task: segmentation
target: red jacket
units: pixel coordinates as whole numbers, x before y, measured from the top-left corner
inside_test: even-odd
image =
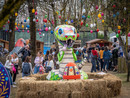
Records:
[[[97,55],[98,58],[98,54],[96,50],[92,50],[93,55]]]

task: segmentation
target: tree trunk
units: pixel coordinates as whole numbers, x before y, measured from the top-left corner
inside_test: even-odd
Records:
[[[32,58],[32,64],[34,67],[34,60],[36,56],[36,24],[34,20],[33,22],[34,14],[32,12],[33,7],[32,2],[33,1],[28,0],[28,8],[30,20],[30,46]]]
[[[9,28],[10,32],[9,30],[9,52],[12,51],[15,45],[15,29],[14,31],[15,25],[15,21],[16,17],[14,15],[8,20],[10,21]]]
[[[108,31],[106,27],[104,27],[104,40],[108,40],[107,31]]]

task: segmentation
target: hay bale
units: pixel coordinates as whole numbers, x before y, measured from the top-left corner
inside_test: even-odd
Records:
[[[119,95],[121,90],[121,80],[115,76],[110,74],[101,75],[96,73],[87,73],[89,77],[89,78],[93,78],[93,80],[75,80],[53,81],[49,81],[45,80],[47,74],[39,74],[33,75],[30,77],[26,77],[29,79],[24,79],[22,78],[20,79],[18,84],[19,84],[17,91],[17,97],[15,98],[107,98]]]
[[[82,98],[82,93],[78,91],[75,91],[71,93],[71,98]]]
[[[70,92],[66,92],[54,91],[53,93],[53,97],[48,97],[51,98],[71,98],[71,93]]]

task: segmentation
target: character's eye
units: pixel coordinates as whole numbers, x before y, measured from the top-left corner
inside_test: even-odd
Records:
[[[63,33],[61,28],[60,30],[59,28],[58,32],[60,36],[62,33]]]

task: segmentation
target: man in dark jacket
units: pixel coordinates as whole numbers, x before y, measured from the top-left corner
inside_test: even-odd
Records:
[[[113,63],[114,67],[115,67],[113,71],[117,71],[117,67],[118,57],[118,48],[117,50],[116,45],[113,45],[114,49],[113,48],[112,55]]]
[[[22,62],[24,62],[26,57],[31,55],[29,48],[29,46],[27,45],[24,47],[26,48],[21,51],[22,55]]]

